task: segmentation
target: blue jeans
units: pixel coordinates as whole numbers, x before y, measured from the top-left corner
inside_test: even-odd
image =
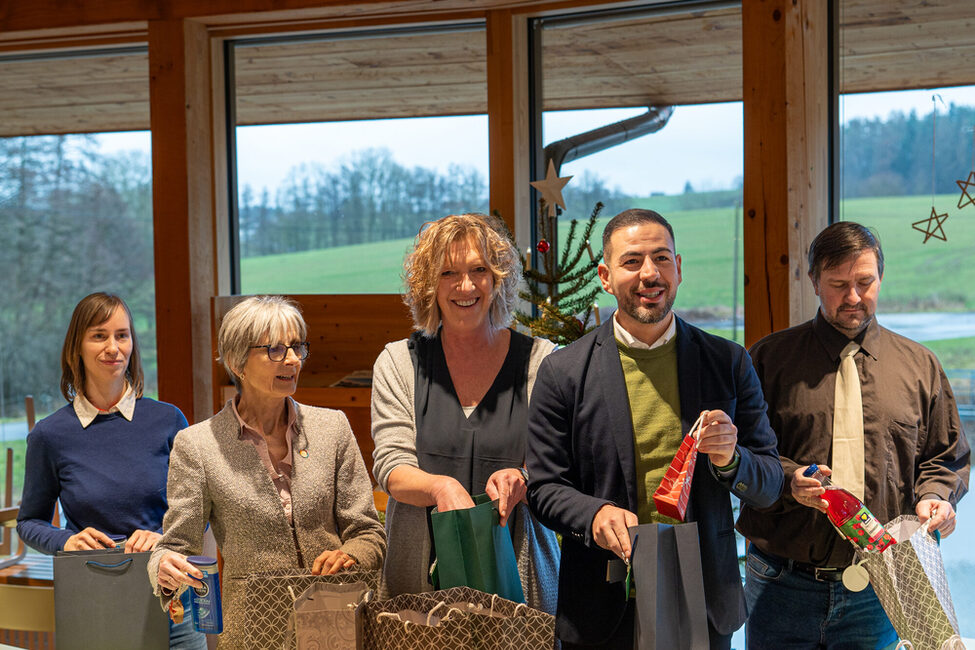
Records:
[[[840,582],[819,581],[812,575],[787,568],[782,560],[763,553],[751,544],[746,560],[746,576],[745,593],[749,614],[746,624],[746,647],[750,650],[785,649],[871,650],[896,646],[898,638],[871,586],[860,592],[851,592]]]
[[[206,635],[196,631],[193,624],[190,606],[190,590],[186,589],[181,596],[181,601],[184,607],[184,615],[183,622],[175,625],[170,619],[169,624],[169,650],[207,650]]]

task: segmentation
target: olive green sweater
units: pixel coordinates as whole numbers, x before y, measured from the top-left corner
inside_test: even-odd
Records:
[[[633,428],[637,483],[638,518],[641,523],[676,523],[674,519],[658,514],[651,497],[661,482],[682,441],[676,346],[676,336],[668,342],[650,350],[630,348],[617,341],[627,389]]]

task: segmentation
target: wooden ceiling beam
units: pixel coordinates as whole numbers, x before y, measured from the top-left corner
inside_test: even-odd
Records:
[[[828,90],[827,4],[821,0],[746,0],[743,4],[744,168],[744,309],[746,346],[775,331],[788,327],[814,316],[816,301],[804,270],[805,254],[812,237],[828,224],[828,121],[826,117]]]

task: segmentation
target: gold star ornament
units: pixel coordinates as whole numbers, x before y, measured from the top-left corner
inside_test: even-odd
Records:
[[[975,205],[975,199],[969,192],[969,187],[975,187],[975,171],[971,171],[966,181],[958,180],[956,182],[962,192],[957,206],[960,209],[970,204]]]
[[[562,195],[562,188],[571,180],[572,176],[562,177],[558,177],[553,161],[549,160],[546,176],[543,181],[534,181],[529,183],[542,194],[542,199],[547,207],[548,216],[552,217],[556,216],[556,206],[562,207],[563,211],[566,207]]]
[[[942,224],[948,217],[948,213],[937,214],[935,209],[932,205],[931,214],[927,219],[917,221],[912,224],[913,229],[918,230],[926,235],[922,243],[926,243],[932,237],[946,242],[947,240]]]

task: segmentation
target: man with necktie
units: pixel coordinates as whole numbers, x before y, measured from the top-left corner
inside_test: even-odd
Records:
[[[823,230],[812,242],[808,255],[809,275],[821,305],[813,320],[763,338],[750,350],[768,405],[786,480],[782,497],[770,508],[760,510],[744,504],[736,527],[749,541],[745,589],[749,612],[746,633],[747,648],[884,648],[898,639],[871,587],[855,593],[842,585],[842,571],[854,561],[854,547],[834,530],[825,514],[824,490],[818,480],[802,475],[811,463],[818,463],[834,484],[856,494],[883,524],[902,514],[915,514],[945,537],[954,530],[957,501],[967,492],[971,455],[948,379],[935,355],[921,345],[881,327],[874,318],[885,264],[881,246],[872,231],[855,222],[838,222]]]

